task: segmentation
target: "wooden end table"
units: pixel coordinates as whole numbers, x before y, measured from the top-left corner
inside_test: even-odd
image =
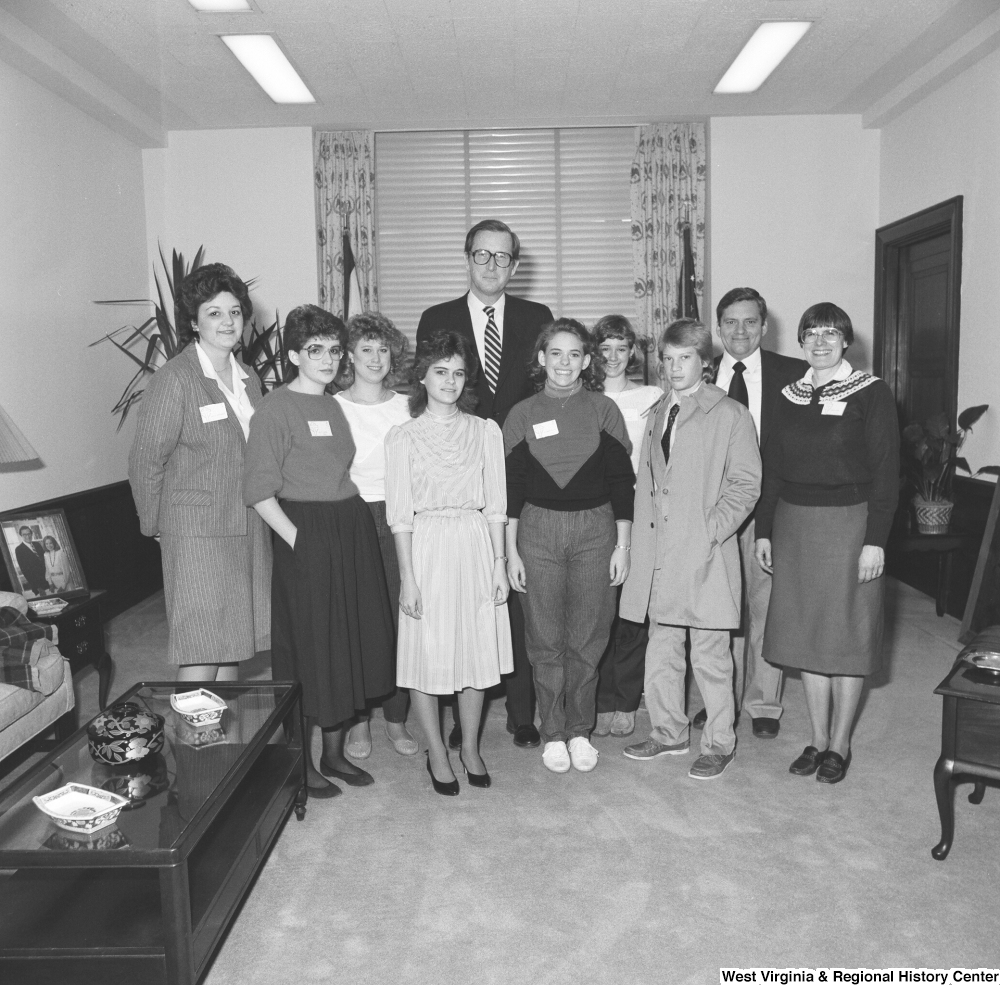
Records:
[[[31,619],[56,625],[58,629],[58,645],[61,653],[70,661],[71,671],[74,676],[83,668],[92,665],[99,673],[99,709],[105,709],[113,672],[113,662],[105,646],[104,626],[101,611],[101,597],[107,593],[103,590],[92,590],[88,597],[68,600],[67,606],[55,615],[41,615],[31,612]]]
[[[1000,785],[1000,684],[995,676],[967,663],[960,655],[946,677],[934,691],[944,697],[941,753],[934,770],[934,783],[941,824],[941,839],[931,852],[935,859],[944,860],[950,851],[954,834],[954,795],[956,785],[971,781],[976,785],[968,798],[971,803],[978,804],[982,801],[987,783]]]
[[[936,602],[936,615],[941,618],[946,612],[951,586],[953,558],[956,551],[971,542],[971,538],[959,535],[945,534],[921,534],[917,533],[890,537],[887,546],[888,550],[903,552],[936,553],[938,568]]]
[[[306,781],[300,684],[288,682],[198,683],[139,683],[122,697],[164,717],[166,741],[162,753],[124,768],[99,765],[89,756],[86,728],[79,730],[0,796],[0,981],[92,985],[138,981],[146,985],[195,985],[203,976],[292,810],[301,821],[306,808]],[[31,800],[72,781],[145,797],[88,840],[66,835]],[[169,705],[169,695],[201,686],[208,687],[228,705],[216,735],[192,734]]]

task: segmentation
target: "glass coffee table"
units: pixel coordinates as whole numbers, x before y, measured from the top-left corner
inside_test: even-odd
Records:
[[[130,701],[165,718],[163,751],[119,767],[96,763],[89,753],[85,726],[0,795],[0,981],[83,985],[132,982],[192,985],[199,980],[290,813],[305,817],[306,783],[300,684],[275,682],[203,684],[227,704],[218,727],[191,730],[170,706],[170,694],[193,690],[200,684],[139,683],[114,703]],[[88,836],[61,830],[31,799],[73,782],[110,790],[130,799],[114,823]]]

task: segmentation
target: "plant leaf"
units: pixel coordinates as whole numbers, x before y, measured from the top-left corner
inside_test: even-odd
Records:
[[[1000,476],[1000,466],[986,466],[979,469],[974,475],[987,474]]]
[[[989,405],[985,404],[971,407],[962,412],[958,417],[958,426],[964,430],[970,430],[973,424],[977,422],[988,409]]]

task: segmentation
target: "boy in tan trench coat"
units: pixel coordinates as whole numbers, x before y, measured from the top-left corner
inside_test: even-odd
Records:
[[[740,625],[741,575],[737,531],[754,507],[760,493],[761,461],[750,411],[703,378],[712,365],[711,330],[691,319],[680,319],[666,328],[658,346],[664,384],[671,389],[649,410],[637,475],[632,565],[621,596],[620,616],[641,623],[648,611],[650,623],[644,686],[652,728],[649,739],[625,749],[624,756],[641,761],[690,751],[690,728],[685,709],[686,636],[690,633],[692,669],[709,715],[701,739],[701,754],[688,773],[696,780],[719,777],[735,756],[733,665],[729,651],[730,631]]]

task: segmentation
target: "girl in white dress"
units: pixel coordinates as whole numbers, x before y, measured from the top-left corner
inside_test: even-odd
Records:
[[[500,682],[500,675],[514,670],[506,602],[508,591],[504,545],[506,498],[503,439],[495,422],[474,417],[472,388],[477,360],[470,343],[462,334],[441,332],[419,343],[413,370],[414,392],[410,399],[411,419],[390,431],[386,440],[386,513],[395,538],[401,580],[400,619],[397,652],[397,686],[409,688],[413,707],[428,742],[428,769],[436,793],[455,796],[459,791],[441,732],[438,695],[457,693],[463,738],[460,759],[472,786],[487,787],[491,782],[477,744],[485,689]]]
[[[634,733],[636,711],[639,705],[643,688],[645,653],[648,636],[646,625],[624,620],[616,615],[608,645],[600,664],[597,697],[597,717],[593,735],[624,737]],[[628,371],[638,367],[637,341],[633,327],[625,316],[612,314],[601,318],[593,327],[596,346],[605,370],[604,393],[617,404],[622,413],[632,445],[631,459],[634,472],[638,469],[646,411],[664,395],[661,387],[636,383],[628,378]]]

